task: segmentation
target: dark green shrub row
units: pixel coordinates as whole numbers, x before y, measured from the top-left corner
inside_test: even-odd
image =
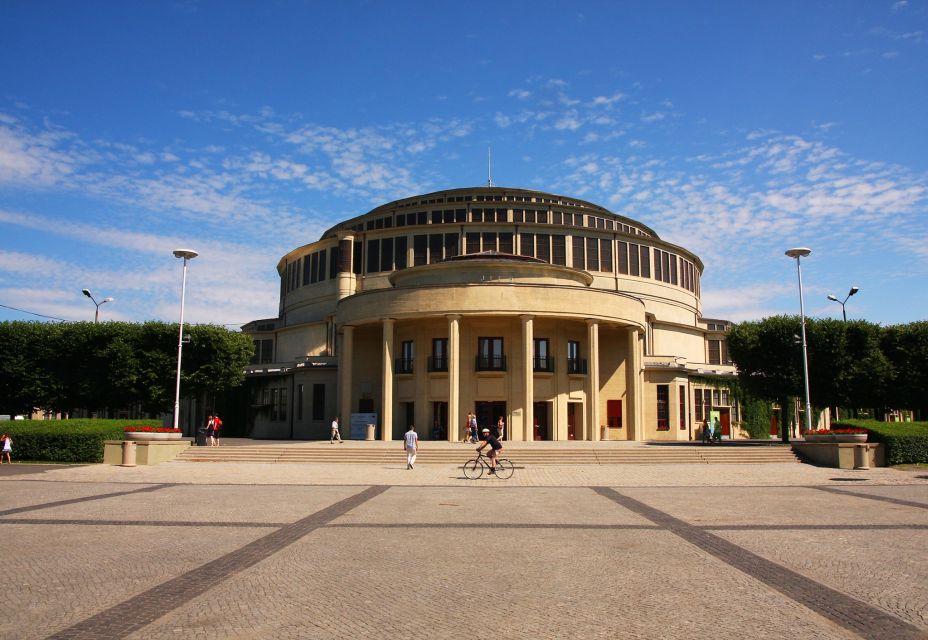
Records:
[[[886,448],[886,465],[892,465],[922,463],[928,463],[928,422],[889,423],[873,420],[843,420],[832,424],[832,429],[849,428],[863,428],[869,431],[868,440],[872,442],[882,442]]]
[[[12,457],[14,461],[28,461],[66,463],[98,463],[103,461],[104,440],[123,440],[123,427],[144,425],[149,426],[161,426],[156,421],[143,420],[75,419],[57,421],[33,420],[0,422],[0,433],[6,433],[11,437],[13,450]]]

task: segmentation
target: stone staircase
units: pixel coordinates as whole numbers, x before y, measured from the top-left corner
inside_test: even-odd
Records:
[[[507,443],[504,454],[518,466],[536,465],[608,464],[722,464],[796,463],[801,461],[788,445],[727,443],[719,445],[683,444],[656,444],[634,443],[630,446],[618,447],[596,447],[594,443],[585,443],[583,447],[559,446],[555,443],[546,443],[554,446],[535,447],[530,443]],[[189,447],[176,460],[190,462],[305,463],[392,464],[403,457],[402,444],[398,441],[394,443],[370,443],[350,442],[345,445],[322,443],[297,443],[282,445],[253,444],[213,447]],[[416,463],[423,464],[461,464],[475,454],[473,445],[424,442]]]

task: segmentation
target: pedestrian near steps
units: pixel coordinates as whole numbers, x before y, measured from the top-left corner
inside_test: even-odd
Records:
[[[330,444],[334,444],[334,441],[337,440],[341,443],[344,441],[341,438],[339,428],[339,419],[336,415],[331,423],[331,427]]]
[[[415,464],[418,447],[418,437],[414,425],[410,425],[408,430],[404,436],[404,446],[407,456],[407,470],[413,469]]]

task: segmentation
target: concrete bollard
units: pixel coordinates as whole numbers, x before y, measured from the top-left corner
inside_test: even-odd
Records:
[[[870,469],[869,462],[869,444],[857,444],[854,449],[854,469],[861,470],[866,470]]]
[[[601,435],[600,440],[605,441],[609,439],[609,437],[608,426],[604,425],[601,425]]]
[[[130,467],[136,466],[136,443],[131,441],[123,441],[122,446],[122,462],[121,466]]]
[[[368,424],[367,427],[366,441],[375,441],[375,424]]]

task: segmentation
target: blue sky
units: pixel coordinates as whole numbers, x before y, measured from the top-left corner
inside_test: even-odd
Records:
[[[92,319],[94,307],[80,289],[116,299],[100,308],[103,319],[177,321],[182,263],[170,251],[187,246],[201,253],[189,266],[186,320],[234,325],[277,314],[277,260],[289,250],[312,241],[334,223],[394,199],[435,190],[485,184],[487,146],[493,145],[493,183],[581,197],[642,222],[700,256],[705,264],[702,285],[705,317],[743,320],[799,311],[795,262],[782,254],[793,246],[813,248],[803,265],[806,312],[816,317],[840,317],[841,307],[825,297],[861,287],[848,304],[848,316],[888,324],[928,319],[928,1],[802,2],[349,2],[44,2],[5,0],[0,9],[0,319]]]

